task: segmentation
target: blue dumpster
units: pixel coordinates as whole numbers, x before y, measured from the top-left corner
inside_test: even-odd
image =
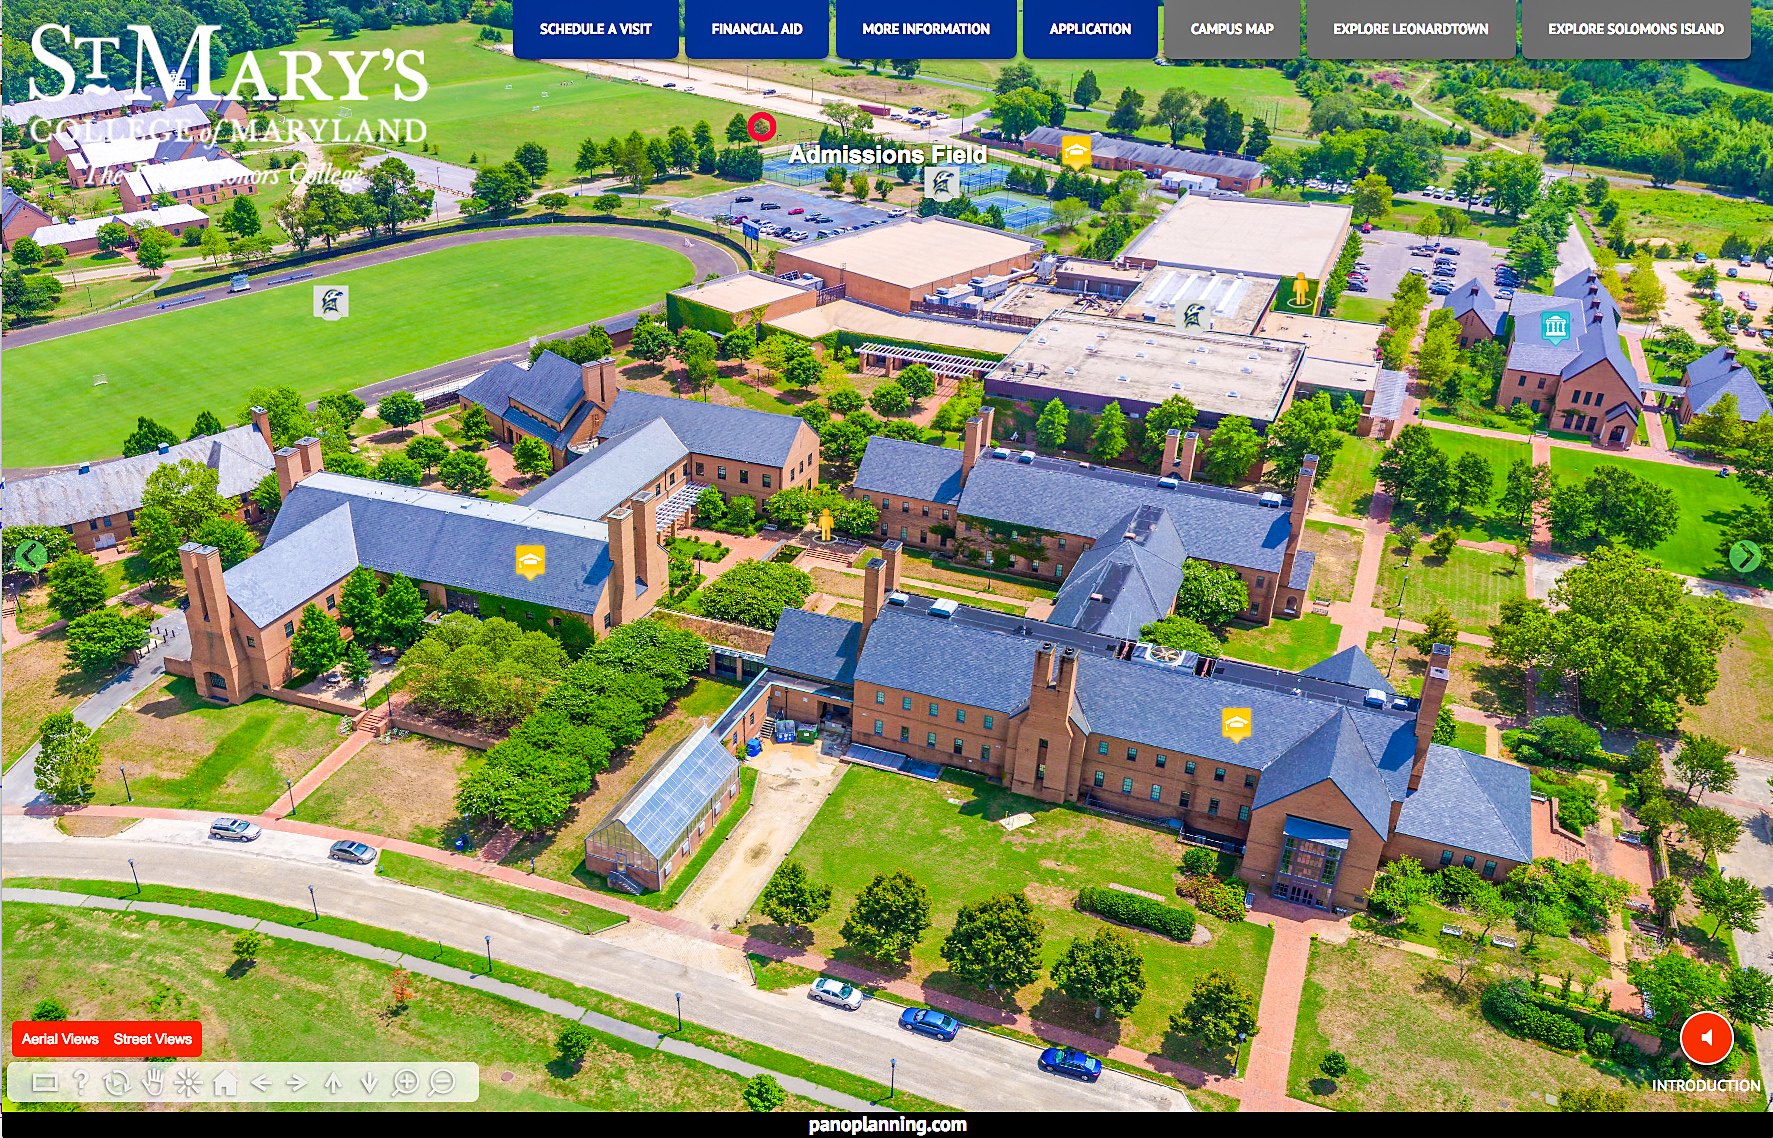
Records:
[[[786,744],[794,742],[795,736],[795,723],[790,720],[782,720],[775,723],[774,741],[779,744]]]
[[[747,740],[746,749],[747,756],[752,757],[756,757],[761,753],[762,745],[760,739],[754,737]]]

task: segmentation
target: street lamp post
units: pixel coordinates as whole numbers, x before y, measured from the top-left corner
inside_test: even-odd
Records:
[[[1241,1058],[1242,1047],[1246,1039],[1246,1033],[1239,1032],[1238,1037],[1238,1049],[1234,1057],[1231,1074],[1234,1079],[1238,1076],[1238,1062]]]
[[[490,975],[493,968],[493,964],[490,947],[490,935],[486,935],[485,940],[489,974]]]
[[[682,993],[675,993],[677,1010],[678,1026],[677,1030],[680,1034],[683,1029],[681,1007]]]
[[[126,769],[120,764],[119,768],[120,774],[124,783],[126,791],[126,798],[132,803],[133,797],[128,783]]]
[[[1398,610],[1391,642],[1393,649],[1392,657],[1387,670],[1387,678],[1389,679],[1395,666],[1395,662],[1398,649],[1398,640],[1401,630],[1401,621],[1404,609],[1404,602],[1409,579],[1409,562],[1407,558],[1404,563],[1402,581],[1400,588]]]
[[[890,1075],[889,1100],[896,1098],[896,1057],[890,1060]]]
[[[139,879],[136,869],[135,859],[131,858],[127,860],[132,872],[132,878],[136,886],[136,892],[139,894],[141,890]]]
[[[314,914],[315,919],[318,920],[318,916],[317,901],[314,886],[310,884],[307,888],[310,894],[311,904]]]
[[[296,810],[296,803],[293,797],[293,784],[292,780],[286,778],[286,789],[290,802],[290,810],[289,812],[292,816]]]

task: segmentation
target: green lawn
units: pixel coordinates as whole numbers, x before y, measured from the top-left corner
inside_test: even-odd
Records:
[[[1102,923],[1070,907],[1079,887],[1114,882],[1173,898],[1183,849],[1173,835],[1022,797],[967,773],[949,771],[935,784],[867,768],[851,767],[789,855],[805,863],[815,879],[834,886],[832,909],[813,928],[816,950],[841,959],[854,958],[837,932],[858,892],[876,873],[904,869],[929,889],[933,926],[913,952],[907,976],[915,982],[984,1002],[1002,1005],[1002,997],[975,989],[947,973],[938,949],[960,905],[1006,890],[1025,890],[1046,926],[1044,961],[1049,967],[1072,936],[1093,936]],[[1202,916],[1213,940],[1206,946],[1184,946],[1153,935],[1136,933],[1144,954],[1147,988],[1143,1002],[1121,1025],[1091,1019],[1091,1010],[1054,991],[1045,977],[1017,993],[1013,1005],[1044,1021],[1069,1026],[1191,1063],[1222,1069],[1229,1055],[1204,1055],[1167,1031],[1168,1015],[1184,1001],[1195,977],[1210,968],[1228,968],[1259,990],[1273,933],[1267,927],[1244,923],[1232,925]],[[1033,823],[1008,834],[995,821],[1024,810],[1034,815]]]
[[[594,905],[511,884],[385,849],[377,858],[376,874],[403,882],[536,917],[580,931],[594,933],[623,923],[626,918]]]
[[[689,691],[675,698],[676,712],[689,718],[716,717],[723,713],[744,690],[744,686],[706,676],[696,676]]]
[[[1533,426],[1519,424],[1499,414],[1492,414],[1488,422],[1469,424],[1476,426],[1481,426],[1485,429],[1503,432],[1529,438],[1535,430]],[[1452,425],[1464,423],[1446,405],[1428,405],[1420,408],[1420,417],[1426,426],[1435,426],[1442,423]]]
[[[1456,722],[1453,746],[1481,755],[1487,753],[1487,731],[1483,725],[1462,720]]]
[[[48,465],[116,454],[138,415],[148,414],[164,422],[189,423],[204,409],[232,422],[248,385],[291,384],[306,397],[342,387],[354,387],[648,304],[693,278],[692,265],[677,251],[643,243],[590,237],[538,236],[444,249],[327,278],[353,289],[352,318],[334,323],[312,318],[309,289],[292,287],[254,294],[9,350],[3,394],[12,420],[8,460],[22,466]],[[250,362],[248,367],[216,367],[216,360]],[[107,373],[107,384],[92,385],[95,372]]]
[[[132,913],[14,903],[5,912],[4,1006],[8,1019],[28,1019],[32,1004],[50,993],[66,1001],[79,1019],[137,1019],[145,1012],[162,1019],[203,1019],[205,1061],[311,1061],[364,1052],[382,1060],[455,1061],[469,1056],[482,1067],[477,1110],[743,1110],[742,1077],[600,1032],[582,1065],[575,1070],[559,1060],[554,1041],[569,1021],[453,983],[412,975],[413,998],[398,1011],[390,1007],[390,966],[289,940],[273,940],[250,965],[237,964],[231,946],[240,931],[228,926]],[[814,1109],[816,1104],[791,1097],[788,1109]]]
[[[352,118],[340,121],[340,137],[345,140],[360,122],[417,118],[425,123],[425,143],[435,147],[430,156],[454,163],[506,161],[521,142],[536,141],[549,151],[552,167],[545,182],[569,182],[579,143],[588,135],[600,142],[638,130],[644,135],[664,135],[671,126],[707,121],[718,136],[731,116],[751,109],[720,100],[624,82],[602,80],[544,63],[520,60],[478,45],[479,26],[460,23],[364,32],[345,40],[331,38],[328,28],[304,29],[288,50],[317,50],[327,62],[321,82],[330,91],[345,84],[336,64],[325,54],[330,51],[423,50],[427,91],[419,102],[394,100],[396,82],[411,95],[414,83],[378,63],[368,68],[359,87],[368,100],[351,104]],[[797,135],[806,128],[817,134],[818,125],[792,116],[780,116],[779,128],[784,136]],[[263,58],[268,83],[283,84]],[[231,60],[229,80],[242,59]]]
[[[1680,526],[1670,538],[1648,551],[1674,573],[1732,581],[1738,579],[1719,552],[1723,529],[1734,511],[1757,503],[1736,478],[1718,478],[1712,470],[1622,458],[1591,450],[1556,447],[1552,448],[1552,471],[1560,478],[1585,478],[1600,464],[1620,465],[1638,476],[1675,491],[1681,509]],[[1763,586],[1773,582],[1773,568],[1764,566],[1753,575],[1752,583]]]
[[[1383,323],[1385,313],[1391,302],[1386,300],[1349,292],[1345,292],[1339,296],[1334,313],[1335,318],[1374,323]]]
[[[1366,516],[1375,487],[1375,470],[1382,447],[1375,439],[1349,437],[1336,453],[1330,472],[1322,478],[1314,490],[1319,507],[1340,516],[1353,518]]]
[[[1489,506],[1474,509],[1470,515],[1456,516],[1448,522],[1459,529],[1461,538],[1474,541],[1521,541],[1527,536],[1522,529],[1500,515],[1497,505],[1505,488],[1508,469],[1514,461],[1531,460],[1531,444],[1524,439],[1517,441],[1448,430],[1435,430],[1432,436],[1434,443],[1456,463],[1463,454],[1474,453],[1488,461],[1491,472],[1491,497]]]
[[[1525,594],[1525,573],[1516,572],[1506,556],[1457,546],[1445,561],[1428,553],[1427,543],[1419,544],[1410,560],[1408,587],[1403,589],[1404,559],[1395,542],[1388,544],[1381,566],[1379,588],[1388,620],[1396,615],[1401,590],[1406,620],[1421,621],[1428,612],[1444,605],[1464,631],[1488,636],[1488,627],[1497,621],[1502,600]]]
[[[220,706],[201,699],[190,679],[172,676],[154,685],[105,723],[95,736],[106,761],[101,765],[91,801],[105,806],[132,802],[146,806],[260,813],[286,791],[285,780],[296,780],[342,741],[336,732],[337,716],[260,697],[238,706]],[[117,769],[121,764],[128,773],[127,791]]]
[[[1733,231],[1756,233],[1773,227],[1773,207],[1756,201],[1668,188],[1630,187],[1619,184],[1611,191],[1627,224],[1627,234],[1636,241],[1651,236],[1671,241],[1692,240],[1702,249],[1714,253],[1724,236]]]
[[[1544,1096],[1577,1087],[1622,1088],[1630,1095],[1630,1110],[1759,1110],[1765,1108],[1758,1092],[1699,1094],[1654,1091],[1652,1073],[1605,1066],[1508,1035],[1484,1018],[1478,1003],[1481,979],[1456,990],[1444,966],[1416,955],[1358,941],[1344,947],[1315,942],[1300,1007],[1289,1073],[1288,1095],[1341,1111],[1552,1111]],[[1351,1069],[1334,1082],[1320,1073],[1319,1062],[1331,1050],[1343,1052]]]
[[[1223,653],[1231,658],[1290,671],[1298,671],[1324,660],[1336,652],[1341,626],[1332,622],[1326,615],[1309,614],[1293,619],[1276,618],[1269,626],[1230,625],[1224,632]]]

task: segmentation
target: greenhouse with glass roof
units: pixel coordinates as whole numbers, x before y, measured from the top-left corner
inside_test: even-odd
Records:
[[[739,762],[704,725],[669,751],[585,838],[586,869],[608,876],[612,887],[660,890],[691,857],[722,813],[731,808],[739,787]]]

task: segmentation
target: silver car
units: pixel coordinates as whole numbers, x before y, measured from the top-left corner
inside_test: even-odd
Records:
[[[215,839],[246,842],[253,841],[261,835],[262,827],[241,819],[223,817],[213,821],[209,829],[209,836]]]
[[[854,1011],[860,1007],[863,997],[861,991],[842,981],[827,977],[821,977],[810,986],[808,998]]]
[[[341,840],[332,844],[329,851],[330,858],[362,864],[374,861],[378,851],[366,844],[350,840]]]

